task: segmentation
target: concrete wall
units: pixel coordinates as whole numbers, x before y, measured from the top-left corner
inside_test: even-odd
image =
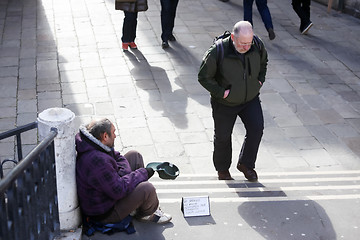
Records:
[[[76,165],[75,136],[77,130],[74,123],[75,115],[73,112],[65,108],[50,108],[41,112],[38,117],[38,125],[39,139],[41,140],[47,136],[51,128],[54,127],[58,129],[58,134],[54,140],[55,150],[56,175],[58,199],[58,203],[60,226],[60,230],[67,230],[76,229],[80,224],[81,220],[80,209],[77,197],[76,180],[76,175],[75,171]]]

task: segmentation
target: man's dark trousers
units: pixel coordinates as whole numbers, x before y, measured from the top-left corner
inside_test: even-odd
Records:
[[[161,39],[164,41],[168,41],[170,36],[172,35],[172,31],[173,31],[176,13],[176,10],[179,0],[160,0],[161,6],[161,22],[162,30]]]
[[[232,142],[231,137],[237,116],[239,116],[243,123],[246,130],[246,134],[239,157],[238,164],[243,164],[250,169],[255,168],[255,163],[264,128],[264,119],[259,97],[257,96],[252,100],[244,104],[236,106],[227,106],[220,103],[213,99],[211,99],[212,111],[214,122],[214,145],[213,160],[216,171],[225,171],[229,169],[231,165],[232,151]]]

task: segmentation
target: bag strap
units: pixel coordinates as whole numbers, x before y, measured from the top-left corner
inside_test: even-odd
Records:
[[[216,57],[217,67],[218,67],[222,64],[224,56],[224,50],[223,43],[222,39],[218,39],[218,41],[217,39],[215,43],[216,45]]]
[[[259,49],[260,55],[261,57],[262,55],[262,44],[261,44],[262,42],[260,38],[256,35],[254,34],[253,40],[255,44],[255,46]]]

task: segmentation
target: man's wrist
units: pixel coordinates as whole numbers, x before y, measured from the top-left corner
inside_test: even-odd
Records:
[[[223,98],[225,99],[229,94],[230,90],[228,89],[227,88],[224,92],[224,94]]]
[[[149,179],[153,176],[155,171],[151,168],[145,168],[147,171],[148,175],[148,179]]]

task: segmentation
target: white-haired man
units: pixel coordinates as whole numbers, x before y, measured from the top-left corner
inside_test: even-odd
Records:
[[[254,37],[253,29],[251,23],[244,21],[239,21],[234,26],[231,36],[227,37],[222,40],[223,50],[223,57],[220,65],[217,56],[217,47],[215,43],[205,54],[198,75],[198,80],[202,86],[210,92],[211,98],[212,114],[214,121],[214,143],[213,162],[218,174],[219,180],[231,180],[233,179],[229,171],[231,165],[232,151],[232,144],[231,137],[236,118],[239,116],[243,123],[246,130],[246,134],[238,160],[237,169],[242,172],[249,181],[256,181],[259,177],[254,169],[259,147],[263,133],[264,123],[263,115],[259,97],[259,92],[264,82],[267,69],[267,52],[262,41],[258,37]]]

